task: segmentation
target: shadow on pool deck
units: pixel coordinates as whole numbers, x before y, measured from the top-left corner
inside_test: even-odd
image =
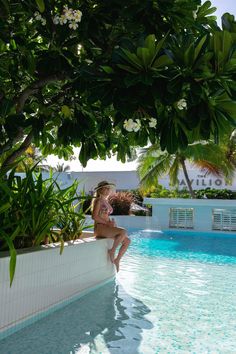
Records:
[[[8,354],[51,354],[100,353],[104,354],[109,353],[115,354],[126,353],[138,353],[138,348],[141,340],[141,336],[143,329],[150,329],[154,325],[144,317],[150,312],[150,309],[139,300],[134,298],[126,293],[122,287],[114,281],[72,303],[50,315],[4,339],[0,343],[0,353]]]

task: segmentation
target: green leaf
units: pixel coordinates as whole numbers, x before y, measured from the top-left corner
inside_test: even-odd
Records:
[[[114,71],[112,67],[108,66],[101,66],[101,67],[107,74],[111,74],[115,72]]]
[[[151,57],[153,58],[156,54],[156,43],[155,45],[156,39],[154,34],[151,34],[147,36],[145,40],[145,46],[149,51]]]
[[[9,265],[10,281],[10,286],[11,286],[13,281],[15,272],[16,264],[16,259],[17,255],[16,251],[14,247],[14,245],[10,237],[6,236],[4,238],[9,248],[10,252],[10,261]]]
[[[136,74],[140,71],[138,71],[132,67],[131,67],[127,65],[121,64],[117,64],[118,67],[124,70],[134,74]]]
[[[61,111],[64,116],[64,117],[68,118],[71,117],[71,112],[70,108],[66,105],[64,105],[61,107]]]
[[[44,0],[36,0],[36,3],[40,12],[43,13],[45,10],[45,5]]]
[[[150,52],[149,51],[147,48],[143,48],[139,47],[138,49],[137,47],[137,55],[140,60],[145,68],[146,69],[147,69],[151,62]]]
[[[184,53],[184,61],[187,67],[188,66],[192,66],[194,62],[194,44],[191,44],[188,48]]]
[[[218,109],[222,111],[222,110],[226,112],[234,119],[236,119],[236,102],[232,101],[224,101],[220,102],[219,106],[217,106]]]
[[[201,51],[204,44],[207,38],[207,35],[205,35],[205,36],[201,38],[201,39],[197,45],[194,52],[194,61],[197,59],[200,52]]]
[[[129,51],[123,48],[120,49],[124,52],[123,53],[122,57],[126,60],[131,64],[133,64],[136,68],[141,69],[142,69],[142,64],[140,60],[139,59],[136,54],[132,53]]]
[[[5,204],[0,206],[0,213],[3,213],[4,212],[11,207],[11,203],[7,202],[9,203],[5,203]]]
[[[173,60],[166,55],[162,55],[156,59],[152,66],[155,68],[159,68],[164,66],[168,66],[172,64],[173,64]]]

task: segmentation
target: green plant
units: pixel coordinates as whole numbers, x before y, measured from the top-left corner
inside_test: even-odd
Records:
[[[207,188],[205,189],[195,191],[196,198],[200,199],[204,198],[211,199],[234,199],[234,194],[231,190],[225,189],[220,189],[222,190],[216,189]]]
[[[132,193],[128,192],[118,192],[109,197],[109,201],[113,209],[113,214],[116,215],[129,215],[130,213],[131,204],[135,201],[135,199]]]
[[[77,192],[78,182],[75,181],[65,192],[63,196],[62,204],[58,218],[58,221],[56,226],[60,228],[60,232],[55,234],[59,240],[61,240],[63,246],[65,241],[78,239],[81,235],[83,230],[93,226],[91,225],[86,225],[85,222],[86,221],[84,209],[84,204],[86,199],[84,195],[78,195]]]
[[[80,234],[84,227],[85,217],[81,207],[79,207],[80,201],[73,205],[78,198],[76,191],[79,182],[74,182],[69,188],[61,189],[57,182],[50,176],[47,180],[43,180],[42,173],[35,173],[36,164],[32,169],[26,169],[26,174],[24,178],[15,175],[15,166],[8,175],[4,174],[0,175],[0,197],[2,204],[0,211],[0,249],[5,251],[8,247],[10,251],[10,285],[12,282],[16,264],[16,249],[40,245],[48,237],[52,242],[55,238],[61,241],[61,248],[60,253],[63,251],[64,239],[73,239]],[[64,229],[57,233],[53,232],[53,227],[62,225]]]

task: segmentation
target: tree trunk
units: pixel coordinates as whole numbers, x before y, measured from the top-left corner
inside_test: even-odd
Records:
[[[1,170],[3,170],[7,168],[12,164],[15,160],[16,159],[21,156],[30,145],[32,141],[33,137],[33,132],[31,131],[26,137],[18,149],[12,152],[11,155],[9,155],[3,163],[1,167]]]
[[[185,159],[183,158],[181,158],[180,161],[181,165],[183,169],[184,174],[187,185],[192,199],[196,198],[195,197],[194,191],[193,191],[190,179],[189,178],[187,170],[185,163]]]

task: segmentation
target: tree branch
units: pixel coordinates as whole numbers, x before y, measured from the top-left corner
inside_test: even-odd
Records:
[[[24,151],[28,148],[31,143],[33,138],[33,134],[32,129],[29,134],[26,137],[18,149],[12,152],[11,155],[8,156],[4,162],[1,167],[1,169],[6,168],[7,166],[12,164],[15,160],[16,159],[21,156]]]
[[[56,81],[64,80],[67,76],[65,73],[57,73],[59,74],[54,74],[45,78],[41,79],[31,84],[29,87],[25,88],[15,100],[16,104],[16,109],[17,113],[21,112],[23,109],[25,103],[29,96],[30,96],[35,93],[41,88],[48,84],[49,83]]]
[[[1,155],[6,152],[10,150],[12,147],[13,146],[22,139],[24,135],[24,131],[22,127],[19,127],[17,134],[14,138],[10,139],[8,139],[8,140],[4,145],[0,147],[0,155]]]

